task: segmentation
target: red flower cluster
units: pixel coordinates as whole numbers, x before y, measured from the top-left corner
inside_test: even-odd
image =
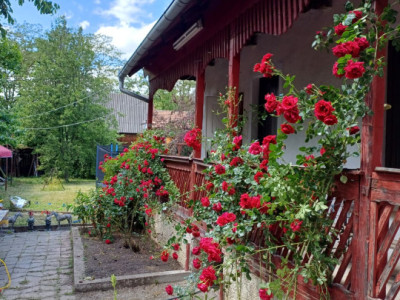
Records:
[[[222,189],[223,191],[228,193],[230,195],[234,195],[235,193],[235,189],[231,183],[228,184],[226,181],[223,181],[222,185]]]
[[[318,120],[322,121],[323,122],[328,125],[333,125],[337,123],[337,117],[331,113],[335,110],[330,102],[322,99],[317,102],[314,107],[314,113]]]
[[[223,226],[227,224],[235,221],[236,219],[236,215],[233,213],[225,212],[220,216],[219,216],[216,222],[219,226]]]
[[[201,129],[195,128],[186,133],[184,137],[184,140],[187,145],[197,151],[199,151],[201,148]]]
[[[284,118],[290,123],[295,123],[302,119],[299,115],[299,109],[297,104],[298,102],[298,98],[291,95],[285,96],[283,97],[281,102],[278,101],[273,93],[265,95],[265,99],[266,101],[265,108],[267,112],[272,113],[276,111],[277,116],[283,114]]]
[[[264,176],[264,173],[259,171],[254,175],[254,180],[259,184],[260,179]]]
[[[207,292],[209,287],[213,285],[214,281],[218,279],[217,278],[215,274],[216,273],[212,265],[202,270],[202,272],[199,278],[201,282],[198,285],[199,290],[200,290],[203,292]]]
[[[220,175],[224,174],[226,171],[224,166],[219,164],[217,166],[216,164],[214,168],[216,173]]]
[[[201,263],[202,263],[200,259],[199,258],[195,258],[193,261],[193,266],[195,269],[199,269],[201,267]]]
[[[272,77],[273,73],[274,67],[270,61],[273,55],[269,53],[268,53],[264,55],[261,61],[261,63],[258,63],[254,66],[253,71],[255,72],[259,72],[263,74],[263,77],[267,77],[268,78]]]
[[[218,243],[214,242],[213,238],[209,237],[205,237],[207,238],[201,238],[200,243],[200,249],[204,251],[208,256],[208,260],[209,262],[214,261],[218,263],[222,261],[222,260],[221,256],[222,252]]]
[[[106,239],[105,242],[107,244],[111,244],[111,240],[110,239]]]
[[[235,157],[231,160],[230,165],[231,166],[236,166],[240,165],[244,163],[243,159],[239,157]]]
[[[235,136],[233,140],[233,145],[234,143],[233,150],[234,151],[235,151],[239,150],[242,144],[242,135],[238,136]]]
[[[212,207],[212,208],[214,211],[218,212],[222,210],[222,206],[220,202],[216,203],[214,203]]]
[[[339,58],[345,56],[346,54],[350,54],[353,58],[358,57],[360,53],[360,48],[357,42],[353,41],[349,41],[336,45],[338,46],[333,47],[332,50],[334,55]]]
[[[251,209],[256,208],[254,209],[259,209],[261,213],[265,213],[268,211],[270,203],[263,203],[263,205],[261,205],[261,196],[259,195],[251,197],[246,193],[244,194],[242,194],[240,200],[239,205],[244,209]]]
[[[200,232],[198,226],[192,223],[193,224],[189,225],[186,229],[186,232],[193,235],[194,237],[198,237],[200,236]]]

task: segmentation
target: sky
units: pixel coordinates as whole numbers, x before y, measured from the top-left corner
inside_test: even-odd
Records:
[[[160,17],[172,0],[55,0],[61,7],[54,16],[40,14],[31,2],[25,1],[24,6],[18,6],[17,1],[11,1],[13,6],[13,16],[17,21],[17,23],[24,23],[41,24],[44,29],[50,29],[52,24],[58,16],[65,16],[70,27],[81,27],[86,33],[97,33],[112,37],[112,44],[123,53],[122,59],[128,59]]]

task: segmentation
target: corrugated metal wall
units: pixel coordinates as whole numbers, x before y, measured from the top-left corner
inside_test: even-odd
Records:
[[[140,133],[144,131],[147,121],[148,108],[148,104],[133,97],[120,93],[110,93],[110,101],[106,105],[107,108],[113,109],[116,118],[118,122],[118,133]]]

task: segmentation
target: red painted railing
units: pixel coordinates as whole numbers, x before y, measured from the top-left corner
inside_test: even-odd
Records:
[[[372,177],[369,191],[362,190],[360,184],[362,175],[359,171],[345,172],[349,182],[344,184],[337,180],[335,189],[328,201],[329,208],[325,216],[333,221],[332,225],[335,229],[332,234],[332,242],[325,252],[333,257],[337,258],[339,262],[332,274],[332,283],[329,289],[331,299],[359,299],[356,282],[361,271],[356,268],[353,260],[359,247],[366,247],[365,238],[369,239],[368,257],[365,257],[363,263],[367,264],[368,276],[368,294],[371,299],[386,299],[391,300],[400,299],[400,170],[377,168]],[[181,192],[186,193],[180,204],[185,208],[187,199],[199,200],[204,196],[204,192],[194,191],[193,186],[200,186],[204,184],[204,176],[202,172],[207,166],[199,160],[193,160],[186,157],[175,157],[165,156],[165,163],[173,179]],[[299,275],[297,299],[320,299],[320,291],[310,284],[303,282]],[[267,267],[257,256],[248,262],[253,274],[266,278],[274,275],[268,272]],[[360,220],[361,212],[366,207],[361,202],[361,193],[371,193],[371,207],[368,220]],[[256,245],[262,245],[264,236],[262,229],[255,229],[248,238]],[[281,257],[290,257],[290,250],[281,248],[272,258],[275,264],[279,265]],[[369,236],[362,238],[359,234],[359,224],[367,224],[369,228]],[[280,229],[276,227],[274,234],[279,237]],[[191,210],[186,210],[186,215],[190,214]],[[307,263],[307,254],[303,262]]]

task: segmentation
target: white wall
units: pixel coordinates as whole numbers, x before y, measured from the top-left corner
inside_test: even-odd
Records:
[[[253,72],[253,67],[255,63],[259,62],[264,54],[269,52],[274,54],[273,61],[276,67],[286,74],[296,75],[295,83],[298,89],[303,89],[308,83],[338,85],[341,81],[332,76],[332,67],[336,57],[324,51],[315,51],[311,47],[316,31],[333,24],[333,14],[344,11],[344,0],[339,1],[333,1],[333,6],[328,8],[312,10],[300,15],[291,28],[284,35],[276,36],[261,34],[257,34],[257,45],[244,47],[241,52],[240,63],[240,82],[239,91],[244,93],[244,107],[248,121],[243,133],[245,143],[249,143],[257,137],[257,121],[252,113],[252,105],[258,105],[258,99],[259,81],[261,74]],[[228,64],[227,60],[216,60],[215,66],[206,68],[206,82],[205,109],[207,106],[207,96],[216,95],[220,92],[224,93],[227,85]],[[294,135],[290,135],[286,142],[287,150],[283,158],[288,162],[295,162],[298,152],[293,150],[298,148],[304,140],[304,131]],[[211,123],[216,123],[210,116],[210,112],[205,110],[203,125],[213,132]],[[345,166],[347,168],[360,168],[360,158],[350,158]],[[282,122],[282,118],[278,118],[278,128]],[[279,93],[283,92],[281,81]]]

